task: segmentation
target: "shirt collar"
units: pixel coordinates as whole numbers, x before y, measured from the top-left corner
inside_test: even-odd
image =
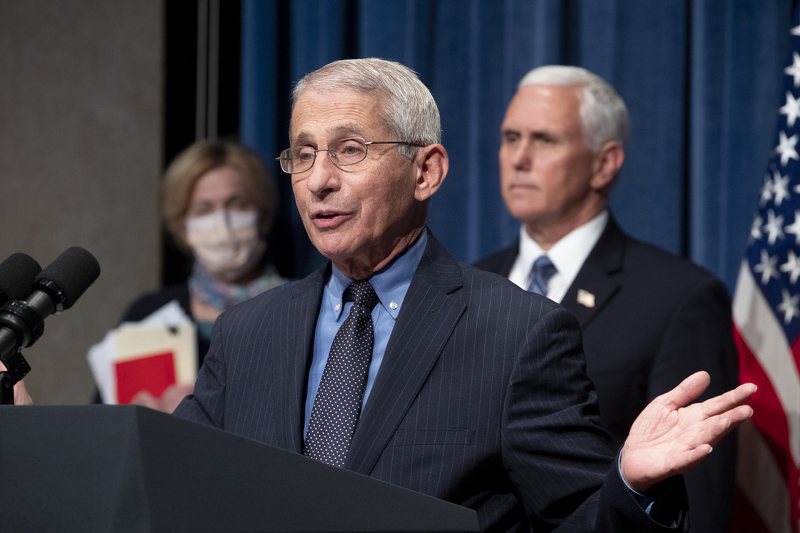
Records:
[[[608,210],[604,210],[591,220],[577,228],[561,239],[546,252],[529,236],[523,222],[520,232],[520,249],[519,254],[526,264],[531,265],[539,256],[548,255],[560,275],[572,282],[591,251],[599,239],[605,227],[609,217]]]
[[[415,242],[388,265],[372,276],[369,280],[379,298],[381,306],[396,320],[414,274],[424,252],[427,242],[427,229],[424,229],[420,236]],[[344,309],[343,295],[346,289],[353,281],[332,265],[332,274],[326,286],[330,298],[327,303],[331,308],[337,321]]]

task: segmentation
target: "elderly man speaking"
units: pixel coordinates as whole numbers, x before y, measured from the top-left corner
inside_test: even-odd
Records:
[[[297,206],[313,245],[330,261],[306,279],[279,287],[221,314],[214,327],[211,347],[192,395],[177,408],[176,415],[475,509],[484,531],[660,531],[673,526],[689,528],[681,472],[698,464],[727,432],[753,413],[743,404],[756,389],[751,383],[702,403],[680,408],[698,396],[708,384],[708,374],[697,373],[651,403],[639,417],[618,454],[609,435],[601,428],[593,385],[585,374],[579,325],[569,312],[542,296],[524,292],[504,278],[454,261],[425,226],[427,204],[448,173],[448,156],[440,141],[439,113],[431,94],[409,69],[387,60],[363,59],[334,62],[304,77],[294,89],[289,147],[280,157],[283,170],[291,175]]]

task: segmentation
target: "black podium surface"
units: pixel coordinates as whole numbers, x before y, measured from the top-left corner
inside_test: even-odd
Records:
[[[0,406],[0,531],[73,532],[331,532],[335,531],[440,532],[473,532],[479,530],[475,511],[331,466],[295,454],[137,406],[70,406]]]

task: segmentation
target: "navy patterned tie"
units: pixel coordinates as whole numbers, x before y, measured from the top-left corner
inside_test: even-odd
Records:
[[[538,294],[546,296],[549,279],[558,271],[550,259],[545,254],[536,259],[532,268],[532,276],[528,291]]]
[[[312,409],[303,454],[334,466],[342,467],[344,463],[360,413],[374,342],[374,333],[371,312],[379,299],[369,281],[354,281],[345,291],[353,296],[354,303],[348,316],[334,338]]]

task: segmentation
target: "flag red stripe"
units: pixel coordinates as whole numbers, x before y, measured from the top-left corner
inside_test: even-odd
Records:
[[[800,471],[792,459],[789,444],[789,431],[787,417],[782,405],[769,378],[734,323],[734,338],[739,354],[739,366],[740,382],[754,382],[758,387],[758,391],[748,403],[754,410],[752,421],[759,430],[766,444],[769,448],[780,470],[785,483],[789,488],[790,494],[792,531],[798,531],[798,521],[800,517],[798,506],[800,499]],[[800,351],[800,339],[791,348],[795,358]],[[774,357],[781,354],[769,354]]]
[[[788,474],[789,465],[792,461],[788,455],[789,445],[789,432],[787,419],[779,399],[768,376],[763,369],[745,341],[734,323],[734,338],[739,354],[739,374],[741,383],[754,383],[759,388],[748,403],[754,410],[752,421],[759,430],[770,448],[781,471],[785,477],[784,481],[788,485],[790,481]]]
[[[735,497],[734,506],[734,510],[732,515],[728,533],[771,533],[768,528],[761,520],[759,514],[751,504],[749,500],[743,492],[737,486]]]

